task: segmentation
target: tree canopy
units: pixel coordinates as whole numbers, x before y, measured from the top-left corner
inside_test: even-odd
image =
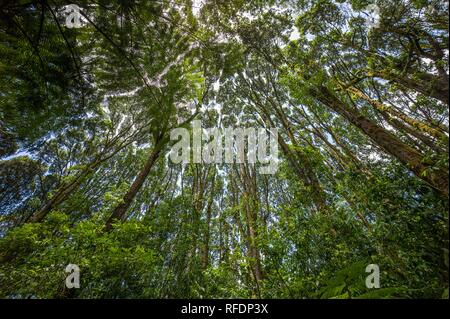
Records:
[[[2,0],[0,10],[0,298],[448,298],[448,202],[449,73],[448,2],[431,0],[133,0],[16,1]],[[175,143],[170,133],[182,127],[193,133],[193,121],[201,121],[203,128],[277,129],[278,169],[274,174],[260,174],[261,163],[197,163],[191,160],[176,165],[169,157]],[[79,265],[81,280],[80,289],[69,289],[65,284],[67,264]],[[372,289],[366,285],[367,265],[379,265],[381,288]]]

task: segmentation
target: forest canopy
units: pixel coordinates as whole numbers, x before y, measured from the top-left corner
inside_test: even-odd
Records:
[[[427,0],[111,0],[35,1],[1,0],[0,13],[0,298],[339,298],[448,298],[449,266],[448,202],[449,74],[448,1]],[[80,283],[76,290],[66,284],[68,264],[79,271]],[[376,288],[367,284],[368,266],[380,271]],[[242,143],[230,141],[227,128],[234,128]],[[187,141],[187,150],[177,147]]]

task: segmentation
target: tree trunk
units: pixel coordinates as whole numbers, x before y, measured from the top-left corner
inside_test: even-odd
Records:
[[[211,186],[211,191],[210,196],[208,201],[206,213],[207,213],[206,220],[206,227],[204,240],[202,252],[201,257],[201,265],[202,269],[206,269],[209,265],[209,255],[210,245],[209,247],[210,241],[211,228],[212,210],[214,197],[215,191],[214,193],[215,183],[215,173],[214,173]]]
[[[446,135],[439,131],[431,127],[427,124],[421,121],[416,120],[380,102],[376,100],[372,99],[360,90],[354,87],[347,87],[346,90],[357,97],[362,99],[368,102],[379,111],[385,113],[385,112],[404,121],[406,123],[418,130],[426,133],[434,137],[441,139],[447,139]]]
[[[87,166],[74,180],[59,187],[58,191],[48,200],[40,210],[31,216],[28,222],[37,223],[42,221],[46,217],[49,212],[67,199],[73,192],[84,180],[101,162],[97,160]]]
[[[443,82],[440,77],[425,73],[418,74],[417,76],[420,80],[413,79],[406,77],[397,76],[387,72],[381,71],[379,72],[373,72],[372,75],[374,76],[378,76],[384,79],[395,82],[406,88],[413,90],[422,94],[436,99],[448,105],[449,105],[449,88],[448,83]]]
[[[122,220],[131,204],[144,183],[151,170],[155,163],[158,159],[161,151],[161,148],[157,143],[154,149],[149,156],[144,166],[132,184],[128,192],[124,195],[122,203],[116,207],[114,211],[108,219],[106,223],[106,231],[110,231],[114,222]]]
[[[341,115],[354,125],[359,128],[378,145],[405,165],[418,177],[440,192],[443,196],[448,197],[448,172],[441,169],[434,170],[433,163],[427,163],[421,153],[420,153],[404,143],[394,135],[370,120],[361,114],[355,109],[350,110],[336,97],[325,87],[322,86],[318,89],[313,89],[309,92],[325,105]]]

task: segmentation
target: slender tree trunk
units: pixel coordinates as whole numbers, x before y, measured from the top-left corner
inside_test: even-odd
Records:
[[[35,213],[25,222],[41,222],[47,215],[51,210],[55,208],[60,204],[64,202],[82,183],[85,179],[90,174],[101,164],[107,161],[116,155],[120,151],[131,143],[126,143],[122,144],[115,149],[112,149],[113,143],[109,142],[104,151],[95,157],[93,161],[88,164],[71,182],[67,183],[63,183],[58,189],[54,195]]]
[[[161,147],[156,142],[156,146],[150,154],[144,166],[132,184],[128,192],[124,195],[122,203],[118,205],[106,222],[106,231],[110,231],[114,222],[122,220],[131,204],[144,183],[152,168],[158,159],[160,155],[161,151]]]
[[[206,227],[203,246],[201,258],[201,265],[202,269],[206,269],[209,265],[209,261],[210,241],[211,228],[212,210],[214,197],[215,191],[214,193],[215,183],[215,172],[214,174],[211,186],[211,191],[207,206],[206,215],[207,213],[206,220]]]
[[[95,161],[87,166],[74,180],[59,187],[58,191],[47,201],[41,209],[31,216],[28,222],[37,223],[42,221],[46,217],[49,212],[63,202],[75,191],[88,175],[94,171],[96,167],[100,164],[100,161],[95,160]]]
[[[258,199],[256,187],[256,177],[255,173],[250,172],[248,165],[240,164],[240,173],[244,188],[244,194],[243,199],[247,222],[247,238],[249,251],[249,255],[256,283],[257,283],[263,279],[263,273],[261,263],[261,258],[258,246],[259,236],[257,228],[258,226]]]
[[[292,151],[280,135],[278,137],[278,142],[285,156],[286,156],[297,175],[307,186],[311,186],[312,190],[313,190],[312,195],[313,204],[318,212],[326,208],[326,197],[317,177],[311,166],[309,159],[304,153],[297,148],[295,151]],[[293,146],[298,147],[298,144],[292,132],[286,118],[280,119],[287,132],[289,138]],[[274,126],[273,123],[270,119],[270,113],[262,103],[257,103],[262,111],[261,116],[265,121],[268,126]],[[279,112],[277,116],[280,116]]]

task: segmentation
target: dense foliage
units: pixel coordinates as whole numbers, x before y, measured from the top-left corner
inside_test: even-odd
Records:
[[[32,1],[0,1],[0,298],[448,298],[448,147],[449,75],[448,2],[428,0],[290,0]],[[191,128],[192,120],[201,120],[204,127],[278,128],[279,170],[273,175],[259,174],[259,164],[174,164],[167,155],[174,143],[169,137],[173,128]],[[82,272],[80,289],[68,289],[65,284],[67,264],[77,264]],[[380,265],[381,289],[370,289],[365,285],[368,264]],[[63,11],[75,3],[81,10],[81,25],[70,29]],[[375,13],[368,10],[375,3],[378,9]]]

